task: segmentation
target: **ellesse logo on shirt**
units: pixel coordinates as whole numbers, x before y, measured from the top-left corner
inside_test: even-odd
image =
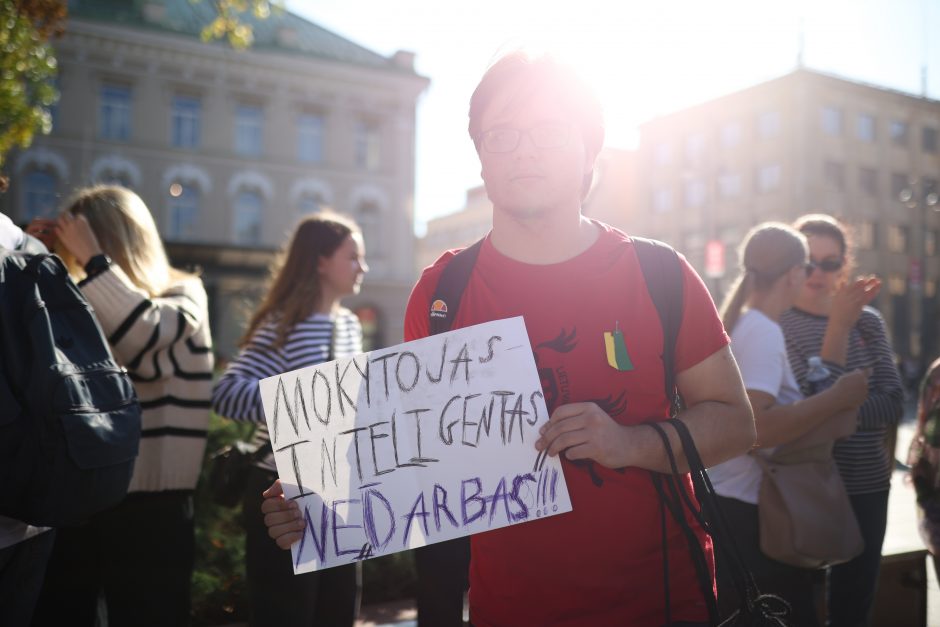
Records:
[[[443,300],[437,299],[431,304],[430,311],[430,317],[445,318],[447,314],[448,310],[447,304]]]

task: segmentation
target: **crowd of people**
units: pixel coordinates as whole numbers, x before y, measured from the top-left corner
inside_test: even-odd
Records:
[[[471,96],[468,129],[493,209],[492,229],[482,241],[452,328],[522,315],[533,348],[564,332],[570,339],[565,350],[544,356],[544,382],[565,373],[566,395],[545,395],[550,416],[534,447],[561,459],[573,511],[471,536],[468,561],[465,542],[428,550],[419,557],[419,624],[423,627],[460,625],[467,580],[472,625],[703,625],[710,624],[709,596],[726,616],[741,604],[725,557],[713,549],[701,520],[689,518],[687,527],[666,516],[650,473],[671,473],[670,459],[658,434],[645,423],[676,417],[686,425],[706,465],[741,558],[762,592],[781,596],[791,608],[779,624],[814,625],[820,621],[815,583],[825,571],[825,624],[867,625],[878,577],[894,453],[885,443],[903,413],[903,390],[883,320],[871,304],[881,289],[877,277],[855,278],[849,229],[830,215],[807,215],[790,224],[764,223],[750,231],[739,253],[740,275],[719,311],[694,268],[678,255],[677,332],[670,360],[662,358],[667,336],[631,236],[581,213],[605,136],[599,100],[572,69],[549,56],[512,52],[492,64]],[[34,237],[60,255],[95,312],[116,359],[132,376],[143,411],[140,449],[128,494],[121,503],[76,527],[45,529],[0,516],[0,624],[92,626],[103,611],[109,625],[187,625],[194,554],[193,493],[204,456],[210,409],[227,418],[254,423],[258,456],[244,486],[243,505],[251,624],[259,626],[353,625],[362,589],[358,563],[295,576],[287,548],[302,538],[304,523],[297,502],[282,497],[257,387],[261,378],[359,353],[363,342],[359,321],[340,301],[358,292],[367,269],[365,243],[355,222],[329,211],[306,217],[296,226],[271,272],[268,288],[248,323],[237,356],[215,374],[206,293],[199,276],[170,267],[151,214],[141,197],[121,187],[98,186],[81,190],[64,204],[58,218],[34,220],[23,231],[0,215],[0,247],[14,251]],[[820,570],[772,560],[762,549],[760,517],[761,459],[836,421],[851,432],[824,447],[838,471],[865,544],[850,560]],[[919,432],[910,456],[919,497],[926,508],[938,486],[938,364],[934,364],[922,389]],[[405,311],[405,340],[428,337],[430,306],[440,279],[458,251],[447,251],[419,277]],[[614,368],[596,337],[621,329],[634,367]],[[693,561],[692,540],[703,548],[712,578],[702,583]],[[664,386],[672,379],[682,402],[678,410]],[[669,431],[673,450],[683,451],[677,433]],[[688,474],[680,487],[692,495]]]

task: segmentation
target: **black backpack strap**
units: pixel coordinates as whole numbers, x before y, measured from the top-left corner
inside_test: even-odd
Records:
[[[458,252],[448,263],[440,275],[429,309],[429,330],[431,335],[447,332],[452,328],[463,293],[469,281],[470,276],[485,238]]]
[[[631,236],[646,284],[649,293],[658,314],[663,332],[663,351],[662,356],[666,397],[672,400],[677,398],[674,353],[682,320],[684,304],[682,270],[676,251],[668,245],[658,241],[639,237]]]

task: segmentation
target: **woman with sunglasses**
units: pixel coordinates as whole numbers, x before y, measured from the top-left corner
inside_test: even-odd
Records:
[[[807,377],[809,357],[820,356],[829,371],[829,380],[814,384],[817,390],[833,383],[842,373],[861,368],[870,369],[868,396],[859,410],[857,432],[835,443],[834,456],[848,493],[865,542],[865,551],[853,560],[830,568],[827,575],[827,605],[828,625],[864,625],[868,622],[877,581],[887,517],[888,498],[894,455],[885,444],[888,430],[903,414],[903,389],[883,320],[878,312],[869,305],[880,291],[881,281],[873,276],[849,280],[852,253],[846,228],[829,215],[814,214],[800,217],[793,226],[807,237],[813,268],[793,308],[781,317],[790,362],[799,385],[804,392],[811,393]]]
[[[831,388],[808,399],[801,393],[788,360],[784,336],[778,321],[783,313],[791,307],[801,292],[807,276],[808,260],[806,238],[793,228],[781,223],[764,223],[749,232],[739,252],[740,274],[721,307],[722,320],[731,338],[731,350],[737,362],[754,413],[758,447],[767,448],[789,443],[827,421],[857,408],[866,396],[865,373],[852,372],[838,378]],[[793,624],[803,627],[817,625],[813,588],[813,571],[782,563],[765,556],[761,551],[757,502],[763,473],[753,454],[744,454],[709,469],[709,475],[719,499],[724,517],[735,532],[735,543],[761,591],[781,596],[791,604]],[[736,608],[737,595],[727,564],[717,555],[718,600],[723,616]]]

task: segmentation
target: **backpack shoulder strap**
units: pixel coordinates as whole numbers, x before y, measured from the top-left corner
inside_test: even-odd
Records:
[[[459,252],[447,263],[438,280],[429,310],[429,330],[431,335],[447,332],[452,328],[464,290],[465,290],[485,237]]]
[[[667,398],[672,399],[676,398],[676,386],[674,353],[684,309],[682,273],[677,253],[673,248],[660,241],[639,237],[631,236],[648,291],[659,316],[664,337],[662,358],[663,362],[665,391]]]

